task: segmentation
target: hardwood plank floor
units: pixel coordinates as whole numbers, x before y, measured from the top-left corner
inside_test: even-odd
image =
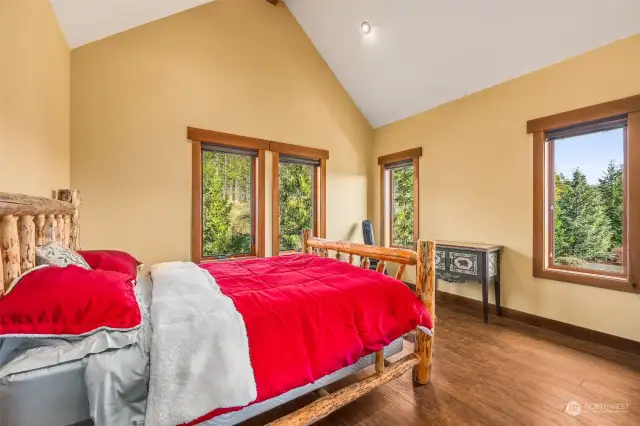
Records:
[[[342,426],[505,425],[640,425],[640,356],[597,345],[503,318],[491,317],[490,324],[484,324],[479,313],[471,314],[439,305],[432,383],[426,386],[414,386],[408,373],[336,412],[317,424]],[[263,425],[314,400],[317,396],[310,394],[244,423],[244,426]],[[581,412],[574,417],[566,412],[570,401],[578,402]],[[331,391],[353,382],[355,378],[348,378],[327,388]],[[412,344],[406,341],[404,351],[412,351]],[[372,372],[371,368],[355,377],[362,377]],[[593,404],[614,404],[609,407],[600,407]]]

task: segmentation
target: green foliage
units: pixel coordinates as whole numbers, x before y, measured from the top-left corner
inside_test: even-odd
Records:
[[[566,257],[559,257],[555,259],[555,263],[566,266],[575,267],[584,267],[587,263],[582,259],[575,257],[568,256]]]
[[[589,185],[585,174],[578,169],[574,170],[571,178],[567,178],[561,174],[556,175],[554,227],[555,258],[557,263],[572,266],[581,266],[580,262],[588,261],[595,262],[611,262],[616,260],[615,250],[622,242],[622,169],[611,163],[597,185]]]
[[[250,253],[252,244],[251,231],[251,179],[252,159],[247,156],[208,151],[204,151],[202,165],[203,187],[203,255],[209,257],[220,257],[233,254]],[[281,250],[297,250],[301,248],[301,230],[312,227],[312,192],[313,166],[282,163],[280,167],[280,212]]]
[[[313,198],[313,188],[312,190],[314,166],[297,164],[280,163],[280,193],[279,197],[280,209],[280,251],[301,250],[301,230],[312,228]]]
[[[250,216],[251,194],[251,157],[206,151],[202,155],[203,201],[203,255],[209,257],[223,256],[231,254],[251,253],[251,223]]]
[[[611,249],[618,247],[622,247],[623,241],[623,174],[623,169],[621,165],[616,165],[613,161],[608,164],[607,169],[599,180],[598,189],[600,193],[603,204],[605,214],[612,232]]]
[[[413,247],[413,223],[414,205],[413,182],[413,166],[391,169],[392,193],[392,220],[392,245],[402,247]]]
[[[558,201],[562,199],[568,190],[567,180],[562,173],[556,175],[555,180],[555,200],[556,198],[554,221],[554,230],[555,256],[557,257],[556,262],[565,255],[571,252],[570,242],[566,232],[564,224],[566,220],[567,216],[562,213],[562,204]]]

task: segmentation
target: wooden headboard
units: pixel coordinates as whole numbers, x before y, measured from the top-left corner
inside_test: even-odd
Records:
[[[0,193],[0,296],[4,293],[14,279],[35,266],[35,248],[51,241],[57,241],[73,249],[79,249],[80,245],[79,230],[79,216],[80,196],[79,191],[66,189],[55,191],[55,198],[49,198],[7,193]]]

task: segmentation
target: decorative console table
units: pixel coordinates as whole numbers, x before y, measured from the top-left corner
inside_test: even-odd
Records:
[[[496,311],[497,315],[501,316],[500,297],[500,256],[503,246],[463,242],[441,241],[436,240],[436,277],[447,282],[455,282],[476,281],[482,284],[483,310],[484,322],[488,324],[488,287],[493,281],[495,291]]]

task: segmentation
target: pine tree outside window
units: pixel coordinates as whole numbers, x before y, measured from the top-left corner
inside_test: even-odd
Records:
[[[270,141],[208,130],[188,127],[186,132],[192,146],[192,182],[191,259],[195,262],[212,261],[265,256],[265,153],[269,150]]]
[[[395,247],[412,248],[414,244],[414,196],[413,192],[414,176],[413,160],[406,164],[395,167],[391,167],[389,170],[390,189],[389,194],[389,225],[391,246]]]
[[[279,175],[279,202],[280,224],[279,249],[280,253],[291,251],[300,252],[302,248],[301,231],[310,228],[315,235],[314,223],[318,222],[314,218],[317,212],[317,196],[314,184],[318,174],[319,161],[307,161],[294,157],[280,156]]]
[[[313,237],[326,237],[326,171],[329,152],[325,150],[271,141],[270,148],[273,153],[272,184],[272,255],[300,253],[302,247],[301,232],[306,229],[311,229]]]
[[[625,217],[624,213],[625,207],[624,150],[626,135],[626,119],[605,123],[607,127],[590,133],[573,135],[566,130],[560,138],[547,137],[549,168],[551,174],[549,191],[550,223],[552,240],[549,247],[549,262],[555,268],[581,269],[622,276],[626,270],[626,243],[624,235]]]
[[[203,148],[202,157],[202,253],[205,258],[224,258],[248,256],[255,255],[255,214],[254,209],[255,203],[253,192],[255,171],[254,166],[257,155],[256,151],[223,148],[212,146]]]
[[[418,220],[419,202],[418,198],[419,190],[419,159],[422,154],[422,148],[413,149],[377,158],[381,169],[381,226],[382,243],[387,246],[413,249],[419,234]]]
[[[528,132],[533,134],[534,150],[533,273],[535,277],[636,293],[640,268],[640,96],[633,97],[529,121],[527,125]]]

